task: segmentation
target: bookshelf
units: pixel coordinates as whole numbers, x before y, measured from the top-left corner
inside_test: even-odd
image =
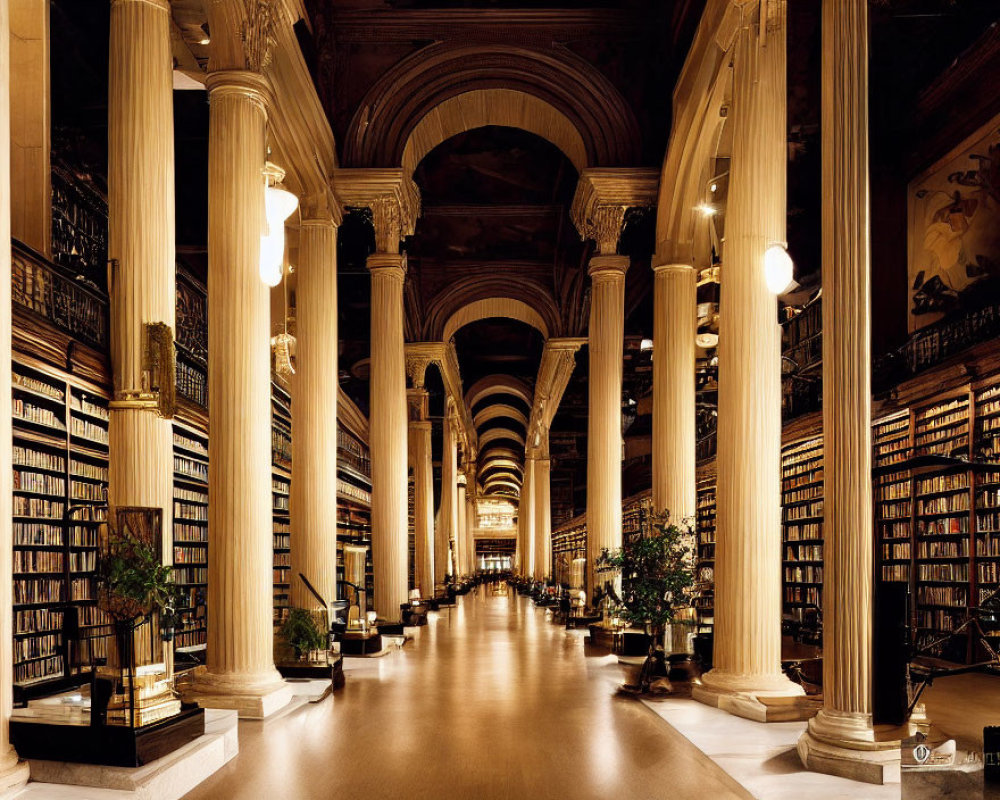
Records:
[[[882,581],[909,583],[911,576],[914,551],[912,545],[912,472],[905,467],[912,449],[911,423],[909,409],[873,423],[872,432],[872,463],[874,475],[873,490],[875,555],[876,574]]]
[[[974,479],[970,468],[972,416],[971,394],[967,387],[915,409],[912,414],[914,435],[913,504],[913,554],[911,584],[913,594],[915,645],[922,647],[944,636],[948,637],[935,648],[935,656],[960,663],[968,658],[969,637],[964,634],[948,636],[963,620],[970,605],[970,548],[973,513],[972,506]],[[934,463],[925,462],[928,456],[936,457]]]
[[[821,437],[787,445],[782,450],[782,514],[783,552],[783,602],[784,614],[802,622],[806,608],[822,608],[823,556],[823,443]]]
[[[272,502],[274,547],[273,552],[273,585],[274,623],[278,627],[287,617],[290,606],[291,565],[289,548],[275,546],[279,542],[290,541],[290,495],[292,456],[292,415],[290,394],[272,380]]]
[[[785,373],[782,382],[782,415],[786,420],[821,407],[822,325],[822,298],[816,297],[799,312],[782,323],[782,354]]]
[[[207,639],[207,581],[208,559],[208,438],[204,431],[175,419],[173,425],[174,486],[173,527],[173,556],[175,581],[184,592],[185,606],[182,611],[180,624],[175,633],[175,647],[180,650],[204,649]]]
[[[651,493],[647,491],[637,496],[628,498],[623,502],[622,517],[622,524],[623,542],[634,540],[642,535],[644,528],[648,527],[650,518],[653,512]]]
[[[697,613],[699,626],[711,626],[714,622],[714,577],[716,534],[716,489],[714,481],[701,481],[697,489],[696,538],[695,579],[693,604]]]
[[[352,545],[366,548],[365,567],[365,592],[370,608],[374,598],[374,583],[371,550],[371,486],[369,449],[366,444],[340,424],[337,432],[338,484],[337,529],[337,574],[338,586],[344,579],[344,545]],[[412,534],[412,495],[411,491],[410,530]],[[412,565],[412,541],[411,537],[411,561]]]
[[[12,366],[13,458],[13,657],[14,685],[19,689],[58,679],[69,679],[94,657],[105,655],[105,638],[111,630],[96,607],[95,571],[98,544],[97,527],[105,519],[108,472],[107,448],[108,402],[102,391],[33,361],[14,359]],[[80,650],[70,654],[62,636],[64,616],[70,609],[77,617],[82,638]]]
[[[975,492],[974,545],[972,549],[972,576],[974,580],[972,600],[976,606],[980,606],[989,595],[1000,587],[1000,468],[980,472],[975,475]],[[1000,385],[982,387],[975,395],[975,436],[976,456],[979,461],[1000,465]],[[995,650],[1000,644],[1000,629],[992,630],[991,645]],[[973,653],[972,658],[977,661],[984,657],[984,653]]]
[[[552,532],[552,561],[555,580],[558,585],[570,585],[570,574],[573,561],[578,558],[586,558],[587,552],[587,531],[585,517],[578,517]]]

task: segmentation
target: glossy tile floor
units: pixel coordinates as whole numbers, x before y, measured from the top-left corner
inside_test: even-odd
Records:
[[[545,612],[522,599],[481,587],[450,610],[434,613],[415,641],[381,659],[351,661],[346,686],[332,698],[267,723],[240,723],[240,755],[188,796],[190,800],[309,798],[436,798],[535,798],[539,800],[605,798],[729,799],[749,797],[725,773],[641,703],[613,694],[624,674],[612,658],[585,656],[583,636],[549,623]]]

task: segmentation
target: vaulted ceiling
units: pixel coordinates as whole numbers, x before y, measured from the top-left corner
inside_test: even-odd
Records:
[[[702,4],[694,2],[555,2],[537,11],[502,2],[310,2],[315,50],[315,78],[337,140],[342,167],[402,166],[411,171],[421,194],[422,209],[414,235],[407,240],[406,333],[411,342],[453,337],[466,392],[492,376],[514,380],[526,389],[526,398],[495,391],[471,403],[478,433],[486,440],[479,453],[480,480],[498,491],[511,491],[523,472],[525,430],[545,336],[585,336],[590,292],[586,266],[594,246],[582,241],[568,214],[582,168],[659,166],[669,133],[670,91]],[[367,405],[368,289],[364,260],[374,244],[366,214],[355,211],[341,229],[342,365],[347,388],[363,408]],[[552,428],[553,482],[557,517],[571,515],[583,501],[586,418],[586,349]],[[649,260],[653,245],[652,214],[636,212],[628,216],[620,249],[634,258],[627,280],[628,330],[635,346],[651,332]],[[464,309],[499,299],[516,300],[532,312],[521,321],[490,316],[461,326]],[[637,394],[636,378],[630,371],[625,381]],[[431,411],[444,409],[439,396],[432,399]]]

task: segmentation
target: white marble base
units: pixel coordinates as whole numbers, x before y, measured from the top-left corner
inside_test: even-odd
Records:
[[[841,777],[870,784],[901,784],[901,765],[899,748],[855,747],[839,746],[816,738],[807,730],[800,738],[797,745],[799,756],[804,766],[812,771]]]
[[[16,766],[0,775],[0,799],[15,797],[29,780],[29,767],[27,762],[23,761],[19,761]]]
[[[816,713],[816,709],[808,707],[802,695],[762,694],[753,694],[722,691],[703,685],[696,684],[692,686],[692,699],[734,715],[757,722],[767,723],[796,721],[808,719]]]
[[[37,760],[30,761],[32,781],[16,796],[17,800],[172,800],[178,800],[236,756],[239,752],[237,711],[208,709],[205,713],[205,734],[174,752],[143,767],[129,768]]]
[[[288,684],[282,683],[273,690],[260,694],[214,693],[210,691],[196,690],[186,693],[184,699],[193,702],[206,709],[229,709],[237,711],[240,719],[265,719],[282,710],[292,699],[293,693]]]
[[[755,797],[770,800],[821,800],[900,800],[900,785],[877,786],[806,770],[801,762],[796,748],[798,740],[807,727],[805,722],[775,722],[763,725],[695,701],[679,698],[669,698],[655,701],[643,701],[648,708],[667,722]]]

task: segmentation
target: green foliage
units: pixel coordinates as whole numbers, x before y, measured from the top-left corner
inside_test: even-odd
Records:
[[[693,584],[693,573],[690,564],[690,548],[684,543],[691,538],[691,528],[685,524],[679,525],[671,522],[669,512],[650,516],[640,536],[626,542],[622,548],[610,553],[606,551],[597,559],[598,572],[616,571],[621,573],[623,616],[629,624],[641,627],[648,626],[657,633],[674,620],[675,611],[691,604],[685,591]]]
[[[297,656],[312,650],[322,649],[326,647],[326,637],[320,630],[310,612],[300,608],[292,608],[280,631],[281,635],[290,647],[294,649]]]
[[[119,531],[113,531],[109,534],[107,547],[100,552],[97,564],[96,574],[101,605],[116,622],[129,622],[169,607],[175,607],[178,599],[178,590],[173,581],[172,568],[161,563],[160,553],[126,527]]]

